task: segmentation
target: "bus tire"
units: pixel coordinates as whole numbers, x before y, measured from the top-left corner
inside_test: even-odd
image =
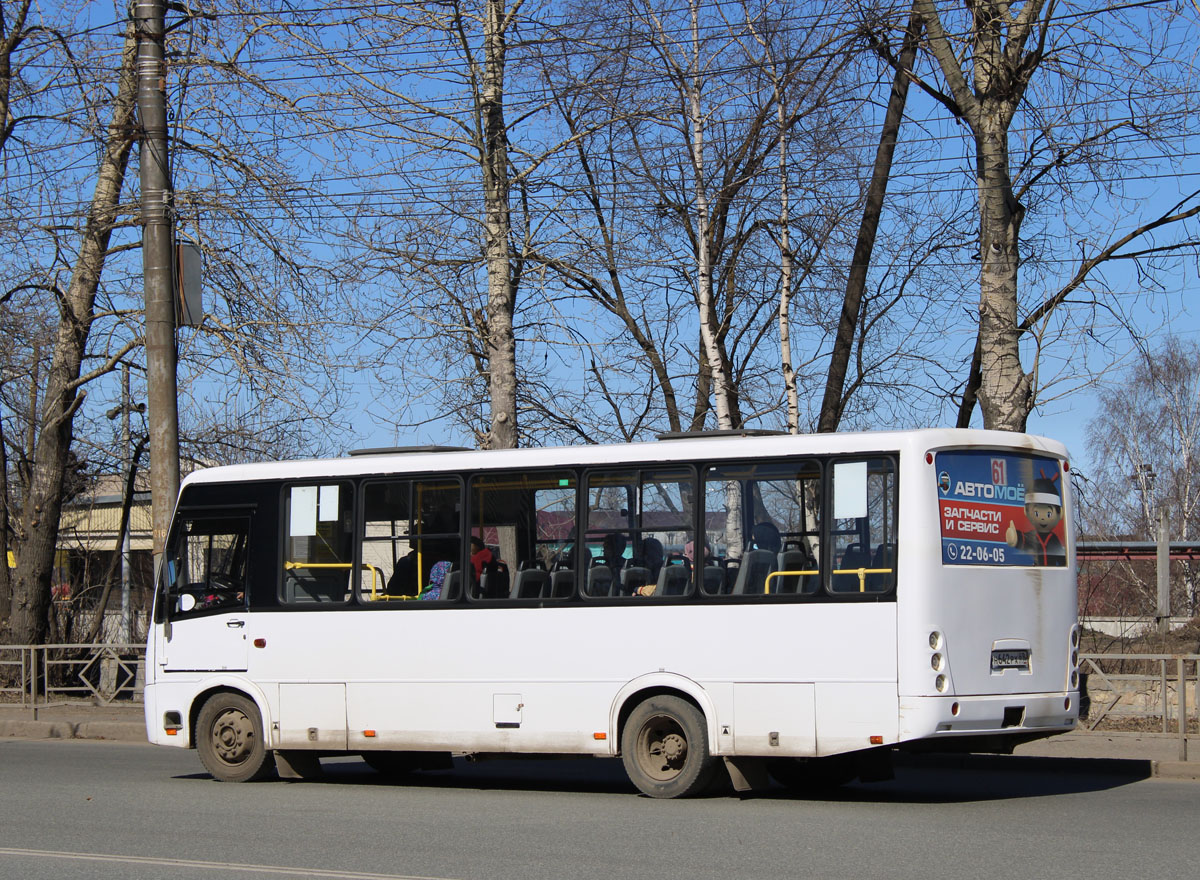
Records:
[[[716,763],[709,750],[705,717],[694,705],[679,697],[667,695],[649,697],[635,708],[624,725],[621,736],[622,758],[626,772],[632,782],[642,793],[655,798],[689,797],[699,794],[707,788],[715,773]]]
[[[197,749],[204,767],[217,780],[223,782],[247,782],[267,777],[275,768],[274,755],[265,745],[261,716],[255,703],[244,695],[228,692],[214,694],[205,702],[198,716],[196,734]]]
[[[780,758],[769,761],[766,767],[769,775],[786,788],[798,794],[818,794],[831,791],[854,780],[859,774],[857,757],[851,753],[818,758]]]

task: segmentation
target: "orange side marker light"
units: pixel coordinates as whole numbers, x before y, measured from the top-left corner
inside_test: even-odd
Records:
[[[882,745],[884,741],[883,736],[879,735],[871,735],[869,738],[870,743],[873,745]]]
[[[594,740],[602,741],[607,739],[607,732],[594,732],[593,736]]]
[[[368,729],[363,731],[363,735],[368,738],[372,738],[376,737],[376,731],[372,729]]]

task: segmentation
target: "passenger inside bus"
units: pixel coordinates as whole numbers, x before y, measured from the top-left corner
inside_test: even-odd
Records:
[[[494,560],[494,556],[490,548],[487,547],[482,539],[476,536],[470,537],[471,553],[470,560],[474,569],[475,577],[477,581],[481,579],[486,565]]]
[[[415,596],[418,591],[418,566],[417,551],[413,549],[403,556],[396,560],[392,573],[386,584],[385,593],[390,596]]]

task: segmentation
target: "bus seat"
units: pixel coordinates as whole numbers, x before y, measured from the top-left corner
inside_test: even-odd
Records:
[[[856,569],[871,567],[871,560],[869,552],[858,542],[848,544],[844,551],[841,562],[837,567],[842,570],[846,570],[846,573],[834,574],[832,582],[834,590],[840,592],[860,592],[860,584]]]
[[[621,595],[631,595],[644,586],[653,582],[651,569],[648,565],[640,564],[642,560],[631,560],[632,564],[623,567],[620,572]]]
[[[478,593],[477,598],[490,599],[499,599],[508,598],[510,594],[510,581],[508,565],[500,559],[497,551],[493,551],[493,557],[491,561],[484,563],[482,574],[478,584]]]
[[[442,595],[441,597],[443,601],[455,601],[461,596],[462,586],[461,569],[453,568],[446,576],[443,585]]]
[[[515,577],[510,598],[526,599],[543,598],[549,596],[550,573],[540,568],[526,568],[518,571]]]
[[[726,569],[714,560],[710,560],[703,566],[702,581],[702,590],[709,595],[718,595],[723,592],[726,582]]]
[[[595,564],[588,570],[587,589],[587,595],[597,597],[606,597],[612,595],[614,584],[616,579],[612,568],[601,561],[599,564]]]
[[[680,554],[672,554],[660,570],[654,595],[663,596],[672,596],[685,595],[688,591],[691,579],[691,566],[689,561]]]
[[[778,555],[778,571],[811,571],[817,569],[817,563],[805,549],[794,548],[782,551]],[[818,575],[783,575],[772,580],[773,592],[781,593],[814,592],[818,581]]]
[[[550,598],[565,598],[572,595],[575,581],[573,568],[562,568],[550,572]]]
[[[878,569],[892,569],[892,572],[880,572],[868,574],[866,580],[866,590],[876,592],[884,592],[890,589],[895,582],[895,568],[896,544],[889,542],[884,542],[877,546],[872,559],[871,568]]]
[[[760,594],[764,592],[764,586],[767,575],[774,571],[777,561],[775,552],[763,549],[747,550],[741,559],[733,591],[737,595]]]

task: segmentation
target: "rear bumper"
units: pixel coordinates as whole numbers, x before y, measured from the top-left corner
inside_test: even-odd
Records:
[[[1079,715],[1079,691],[1048,693],[931,697],[900,697],[900,741],[924,739],[1004,735],[1024,739],[1075,729]]]

